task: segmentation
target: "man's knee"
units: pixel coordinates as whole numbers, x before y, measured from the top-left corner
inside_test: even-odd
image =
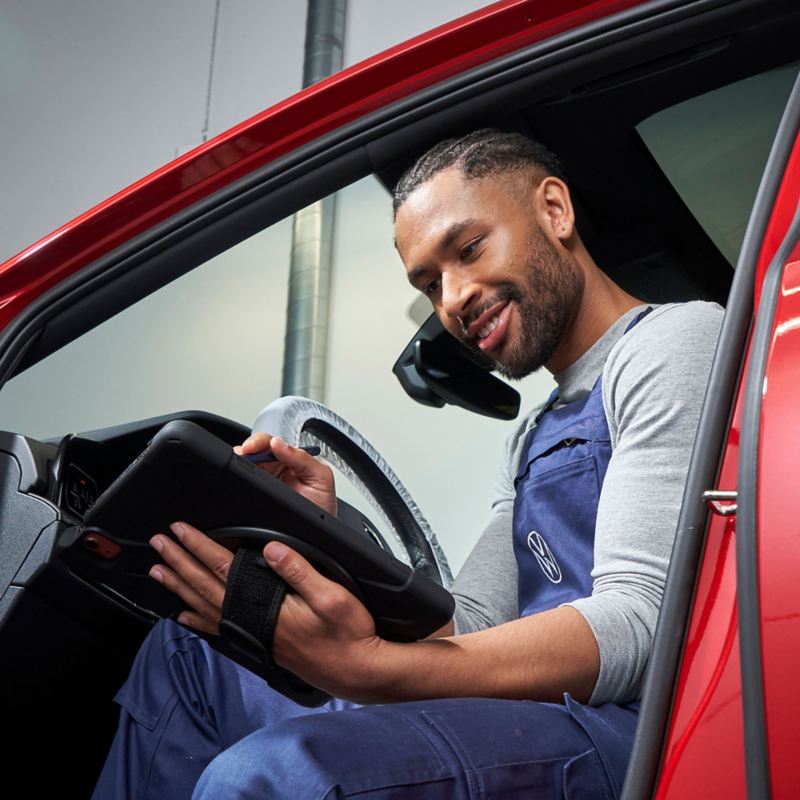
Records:
[[[192,796],[194,800],[210,800],[222,797],[259,798],[323,798],[334,796],[331,792],[336,781],[324,756],[326,749],[326,733],[319,724],[320,719],[299,718],[260,729],[235,744],[215,757],[202,773]]]
[[[130,712],[136,720],[147,727],[153,727],[166,706],[175,699],[176,692],[181,700],[189,687],[196,689],[205,681],[198,679],[207,669],[201,640],[195,634],[170,620],[161,620],[150,631],[140,647],[125,683],[117,694],[116,701]]]

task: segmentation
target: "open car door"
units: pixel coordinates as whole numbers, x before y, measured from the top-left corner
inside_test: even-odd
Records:
[[[800,82],[796,83],[789,100],[758,192],[739,259],[698,434],[646,687],[638,733],[624,791],[625,798],[794,797],[800,774],[797,758],[799,699],[792,685],[800,671],[800,619],[796,578],[800,571],[800,541],[794,507],[800,435],[797,395],[800,342]]]

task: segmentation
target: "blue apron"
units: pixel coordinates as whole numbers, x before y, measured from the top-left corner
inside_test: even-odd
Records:
[[[555,392],[527,437],[515,482],[516,493],[513,518],[515,555],[518,566],[518,595],[520,617],[527,616],[591,594],[595,524],[600,491],[611,454],[611,442],[603,404],[601,375],[588,396],[558,408],[552,407],[557,398]]]
[[[591,595],[595,528],[600,493],[612,451],[609,431],[603,404],[601,373],[587,397],[554,409],[558,396],[556,389],[536,419],[536,425],[527,435],[515,481],[516,491],[513,520],[514,551],[518,567],[518,593],[520,618]],[[634,319],[624,331],[629,331],[652,309],[648,308]]]

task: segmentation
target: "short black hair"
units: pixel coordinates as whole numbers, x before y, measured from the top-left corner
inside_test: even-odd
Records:
[[[396,185],[393,195],[393,212],[395,216],[410,194],[440,171],[455,165],[467,179],[480,178],[495,174],[513,172],[532,168],[542,173],[542,177],[553,176],[566,181],[564,170],[558,157],[541,143],[519,133],[503,131],[491,128],[483,128],[460,137],[444,140],[425,152],[404,174]]]

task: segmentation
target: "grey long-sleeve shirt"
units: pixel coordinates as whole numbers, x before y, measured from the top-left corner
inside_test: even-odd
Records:
[[[722,309],[713,303],[695,302],[658,306],[625,336],[626,325],[647,306],[640,306],[623,315],[577,362],[555,376],[561,402],[567,403],[587,395],[602,371],[603,402],[611,438],[612,454],[600,496],[595,533],[592,595],[569,603],[585,617],[596,638],[600,655],[600,672],[590,703],[628,702],[639,698],[659,609],[697,425],[722,318]],[[457,634],[483,629],[518,618],[517,569],[512,547],[513,483],[526,434],[534,425],[537,408],[523,419],[509,438],[504,461],[500,469],[489,522],[453,584],[457,603],[455,622]]]

